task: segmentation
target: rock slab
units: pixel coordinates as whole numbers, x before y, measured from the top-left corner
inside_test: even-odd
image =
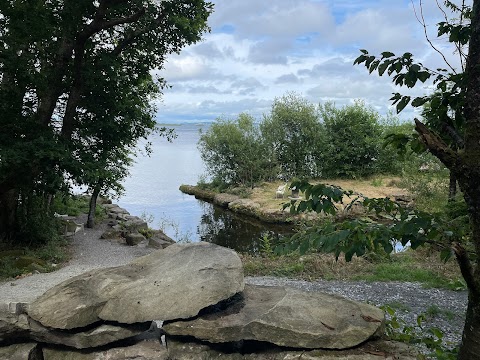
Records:
[[[44,360],[124,360],[128,359],[137,360],[168,360],[167,351],[158,341],[145,341],[134,345],[125,347],[113,348],[106,350],[91,352],[81,352],[62,349],[57,349],[47,348],[43,349],[43,354]]]
[[[65,281],[49,290],[30,305],[28,312],[30,317],[47,327],[59,329],[72,329],[86,326],[101,321],[112,321],[125,324],[141,323],[154,320],[186,319],[197,315],[200,310],[230,297],[244,289],[242,262],[233,250],[208,243],[201,242],[184,245],[176,244],[137,259],[127,265],[113,268],[94,270]]]
[[[373,306],[349,300],[335,295],[305,292],[291,288],[247,285],[243,293],[243,298],[220,311],[216,311],[199,317],[193,320],[177,321],[164,325],[164,330],[170,335],[192,336],[198,339],[214,343],[223,343],[250,340],[267,342],[280,346],[310,349],[346,349],[354,347],[383,332],[384,318],[383,311]]]
[[[15,344],[8,346],[0,347],[0,359],[11,360],[44,360],[41,353],[40,347],[35,343],[25,343],[21,344]]]

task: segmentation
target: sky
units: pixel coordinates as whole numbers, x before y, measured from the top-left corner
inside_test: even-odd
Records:
[[[416,18],[421,16],[418,0],[319,0],[214,0],[214,12],[209,19],[210,33],[205,35],[203,41],[183,49],[180,54],[169,55],[164,69],[155,72],[165,79],[171,87],[164,90],[162,101],[158,103],[157,121],[163,123],[214,121],[217,117],[234,118],[244,111],[259,120],[270,111],[273,100],[293,91],[316,105],[330,101],[339,107],[361,100],[384,116],[393,109],[389,100],[394,92],[417,96],[431,92],[432,84],[423,84],[412,89],[394,87],[388,76],[369,75],[366,67],[352,64],[363,48],[375,56],[386,50],[399,55],[410,51],[415,58],[429,68],[446,68],[443,59],[427,42],[423,27]],[[436,24],[444,18],[437,5],[442,0],[423,0],[423,14],[429,36],[436,47],[442,51],[453,66],[460,69],[458,57],[445,40],[436,38]],[[402,120],[412,120],[414,116],[418,116],[410,106],[399,115]]]

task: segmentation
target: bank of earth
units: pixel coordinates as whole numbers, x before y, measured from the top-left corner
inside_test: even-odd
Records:
[[[292,193],[288,188],[288,184],[281,182],[265,182],[253,188],[239,187],[225,190],[224,192],[213,190],[208,186],[198,185],[180,185],[180,191],[234,212],[253,217],[262,221],[270,223],[293,223],[299,220],[310,220],[316,218],[317,214],[291,215],[288,209],[283,209],[283,205],[290,202],[292,198]],[[335,185],[347,190],[351,190],[356,194],[371,198],[381,198],[388,197],[394,200],[406,201],[407,202],[411,201],[411,197],[406,190],[397,186],[399,179],[392,178],[384,181],[385,185],[378,186],[372,185],[371,180],[322,180],[322,183]],[[337,208],[342,209],[344,205],[349,203],[355,196],[350,199],[344,199],[344,204],[337,204]],[[283,194],[277,194],[277,188],[287,185]]]

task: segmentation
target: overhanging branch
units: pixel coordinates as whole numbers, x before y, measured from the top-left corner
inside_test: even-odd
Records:
[[[426,146],[430,151],[433,154],[448,168],[451,169],[456,165],[459,160],[458,154],[453,150],[437,135],[431,131],[428,127],[417,119],[415,119],[415,129],[419,135],[421,140]]]
[[[465,249],[461,244],[457,243],[452,243],[452,249],[456,257],[457,262],[460,268],[462,275],[464,279],[467,284],[467,286],[470,291],[478,296],[480,290],[474,276],[474,271],[471,262]]]

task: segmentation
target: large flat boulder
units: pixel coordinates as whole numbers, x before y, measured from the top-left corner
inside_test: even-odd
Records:
[[[244,346],[236,351],[231,349],[227,351],[223,351],[217,348],[213,348],[204,343],[187,342],[183,342],[172,339],[167,339],[167,344],[169,359],[182,360],[416,360],[419,353],[413,348],[403,343],[378,340],[366,343],[353,349],[343,350],[300,350],[280,348],[255,348],[255,352],[251,352],[253,349]]]
[[[0,303],[0,342],[11,339],[26,338],[28,337],[29,331],[28,316],[24,313],[24,309],[26,306],[26,304],[20,303]]]
[[[290,288],[247,285],[243,293],[243,299],[236,301],[221,311],[215,311],[192,320],[178,321],[164,325],[164,330],[170,335],[192,336],[198,339],[214,343],[238,342],[244,340],[252,340],[272,343],[281,346],[297,348],[318,349],[345,349],[355,347],[383,331],[384,319],[384,314],[382,310],[370,305],[349,300],[338,296],[327,294],[306,292]]]
[[[63,331],[46,328],[34,320],[30,318],[30,338],[36,341],[44,343],[62,345],[79,349],[85,349],[98,347],[136,336],[141,334],[149,329],[150,325],[148,324],[122,325],[102,324],[92,329],[78,332]]]
[[[40,347],[35,343],[22,343],[18,344],[15,344],[3,347],[0,347],[0,359],[11,360],[43,360],[42,353]]]
[[[46,360],[122,360],[130,359],[135,360],[165,360],[172,359],[167,356],[167,349],[157,341],[144,341],[134,345],[123,347],[118,347],[105,350],[98,350],[90,352],[81,351],[82,352],[63,349],[43,348],[43,359]]]
[[[184,319],[196,316],[200,310],[230,297],[243,290],[243,267],[240,259],[234,251],[213,244],[200,242],[186,245],[175,244],[135,260],[128,265],[112,268],[94,270],[68,280],[49,290],[30,305],[28,312],[31,317],[45,326],[60,329],[71,329],[88,326],[99,321],[113,321],[126,324],[141,323],[153,320],[163,320]]]

